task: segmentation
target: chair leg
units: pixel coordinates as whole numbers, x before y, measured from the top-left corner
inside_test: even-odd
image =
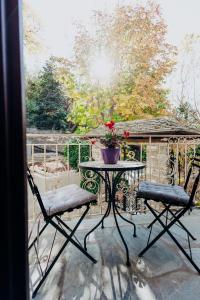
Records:
[[[154,225],[158,219],[159,218],[166,212],[168,208],[167,207],[153,220],[147,227],[148,229]]]
[[[180,220],[177,220],[177,223],[181,226],[183,230],[185,230],[188,235],[194,240],[196,240],[196,239],[190,232],[182,223]],[[175,219],[176,218],[175,214],[169,209],[169,211],[172,215]]]
[[[165,209],[158,215],[157,216],[147,227],[148,228],[152,227],[158,220],[160,217],[164,215],[165,212],[170,212],[173,218],[177,217],[176,216],[176,213],[173,213],[170,209],[171,205],[169,205],[167,206],[166,204],[162,203],[165,207]],[[196,240],[196,239],[189,231],[182,223],[180,220],[177,220],[177,222],[182,229],[185,230],[188,235],[194,240]],[[164,216],[166,219],[166,223],[167,221],[168,220],[172,221],[172,218],[168,218],[168,213],[167,216]],[[176,225],[178,226],[177,223]]]
[[[167,226],[163,223],[161,219],[158,219],[158,221],[164,229],[161,232],[161,233],[156,236],[149,245],[146,246],[144,250],[140,252],[139,256],[141,257],[159,238],[166,232],[168,233],[168,234],[172,239],[181,251],[190,262],[200,275],[200,270],[198,266],[196,265],[192,259],[187,253],[177,240],[170,231],[169,229],[188,209],[186,208],[182,210],[179,215],[176,216]],[[148,207],[155,217],[157,217],[156,213],[155,212],[148,203],[146,203],[147,207]]]
[[[68,242],[70,241],[74,246],[75,246],[84,254],[94,263],[98,262],[92,257],[92,256],[88,254],[86,250],[75,241],[74,241],[72,237],[80,224],[84,218],[87,213],[89,209],[89,205],[79,220],[74,228],[69,235],[68,235],[64,229],[60,228],[60,226],[52,220],[50,220],[50,223],[62,234],[64,235]]]
[[[166,231],[169,235],[179,248],[186,257],[197,271],[200,275],[200,270],[198,266],[196,265],[192,259],[180,244],[177,240],[172,234],[169,230],[160,219],[158,220],[161,225],[162,226],[166,228]],[[191,249],[190,250],[191,252]]]
[[[172,220],[166,227],[164,224],[164,229],[147,245],[139,254],[140,257],[143,256],[146,251],[153,246],[158,239],[167,231],[166,228],[167,226],[168,230],[176,221],[176,219],[181,217],[187,210],[188,209],[183,209],[179,214],[177,218]],[[150,205],[148,204],[146,200],[145,199],[145,204],[149,209],[151,211],[155,218],[157,218],[157,215],[156,214]],[[156,220],[160,221],[160,219],[158,219]]]
[[[30,250],[37,240],[38,238],[43,232],[48,225],[50,223],[46,222],[44,226],[42,228],[37,236],[33,241],[28,248],[28,250]]]
[[[44,274],[42,278],[35,289],[32,295],[32,297],[33,299],[36,295],[39,289],[44,282],[48,275],[60,256],[63,251],[69,242],[70,242],[75,246],[84,254],[94,263],[98,262],[97,261],[85,251],[83,247],[79,245],[76,241],[73,240],[73,235],[74,237],[75,232],[87,213],[89,209],[89,207],[88,205],[86,209],[79,220],[75,226],[71,231],[70,234],[67,234],[66,231],[62,228],[55,222],[51,219],[47,221],[49,222],[46,224],[50,224],[63,235],[66,239],[66,240],[63,245],[60,249],[57,254],[54,258],[49,267],[46,269]],[[44,226],[41,231],[42,231],[40,234],[45,230]],[[55,218],[60,221],[61,219],[57,217]]]
[[[38,284],[34,291],[32,295],[32,297],[33,299],[36,295],[39,289],[47,277],[53,267],[57,261],[61,254],[65,248],[67,244],[70,241],[66,241],[61,248],[57,254],[47,270],[46,271],[41,280]]]
[[[98,262],[89,254],[88,254],[86,250],[75,241],[72,238],[73,234],[74,234],[73,232],[69,235],[55,223],[53,221],[52,225],[62,234],[68,239],[67,242],[67,243],[70,242],[75,246],[84,254],[94,263]]]
[[[72,230],[62,219],[57,216],[56,217],[57,220],[60,224],[61,227],[63,225],[68,231],[72,232]],[[80,247],[81,245],[80,241],[76,238],[75,233],[74,235],[74,239],[79,243]]]

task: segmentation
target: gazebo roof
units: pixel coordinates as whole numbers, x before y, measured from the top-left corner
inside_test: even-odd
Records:
[[[193,128],[174,119],[167,117],[163,117],[165,118],[160,118],[141,120],[128,121],[124,122],[120,122],[116,123],[116,128],[118,132],[122,134],[124,130],[128,131],[130,132],[130,136],[149,135],[200,135],[200,129],[194,128]],[[99,137],[105,134],[104,126],[102,124],[101,126],[95,129],[94,129],[87,134],[88,137]]]

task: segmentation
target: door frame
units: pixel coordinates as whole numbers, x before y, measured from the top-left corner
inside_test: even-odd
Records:
[[[26,181],[26,163],[25,112],[23,77],[22,42],[22,0],[1,0],[0,3],[0,98],[0,193],[0,233],[1,241],[0,250],[1,260],[0,283],[1,298],[9,300],[19,299],[24,300],[29,299],[28,279],[28,262],[27,243],[28,223]]]

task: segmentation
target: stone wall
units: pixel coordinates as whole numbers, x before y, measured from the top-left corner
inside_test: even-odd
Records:
[[[157,144],[151,144],[147,145],[147,152],[146,167],[146,171],[147,179],[156,182],[164,183],[168,183],[169,182],[168,175],[168,158],[169,160],[168,153],[168,144],[166,143],[159,143]]]
[[[70,134],[66,134],[42,133],[28,133],[26,134],[27,144],[63,144],[67,143],[70,139],[75,138],[81,138],[82,136]]]

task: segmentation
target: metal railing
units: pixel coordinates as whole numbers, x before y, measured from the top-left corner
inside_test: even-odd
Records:
[[[106,206],[105,202],[106,198],[104,186],[101,184],[101,180],[94,174],[90,172],[82,173],[77,166],[80,162],[100,158],[100,152],[99,148],[89,142],[76,139],[75,142],[68,142],[65,144],[27,144],[27,160],[36,182],[41,192],[52,190],[72,183],[75,183],[95,193],[98,193],[98,204],[92,207],[90,214],[95,215],[102,214]],[[182,185],[185,179],[190,159],[193,155],[200,155],[200,136],[157,136],[150,136],[145,135],[138,137],[136,135],[132,141],[122,146],[121,153],[121,159],[143,161],[146,165],[146,172],[142,175],[141,180],[146,179],[157,182],[176,184]],[[121,183],[121,188],[119,185],[118,197],[121,202],[123,208],[132,213],[135,213],[137,209],[144,212],[144,207],[140,204],[137,208],[134,199],[134,191],[136,187],[131,179],[131,174],[125,174]],[[33,200],[29,190],[29,219],[32,220],[37,216],[38,212],[37,204]],[[72,214],[72,218],[80,212],[76,211]],[[122,197],[125,190],[126,196]]]

